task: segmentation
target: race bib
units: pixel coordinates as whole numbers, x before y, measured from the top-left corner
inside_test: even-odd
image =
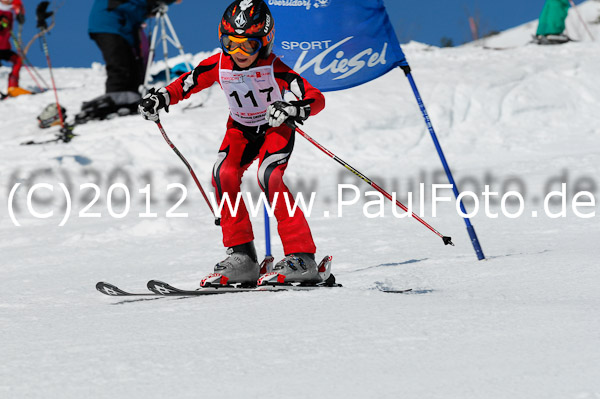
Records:
[[[274,102],[282,100],[280,89],[275,79],[272,65],[266,66],[258,67],[243,71],[236,71],[224,69],[219,69],[221,85],[229,103],[231,117],[236,121],[244,125],[255,127],[263,125],[267,123],[265,118],[267,111],[267,107]]]

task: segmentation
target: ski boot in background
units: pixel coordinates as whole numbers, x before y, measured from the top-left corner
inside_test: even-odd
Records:
[[[141,98],[139,94],[134,92],[111,92],[95,98],[82,104],[81,111],[75,117],[76,124],[82,124],[92,120],[100,120],[111,119],[115,117],[130,115],[137,113],[138,104]]]
[[[259,276],[260,267],[257,261],[256,251],[253,242],[239,245],[227,249],[228,257],[215,265],[214,272],[203,279],[200,284],[201,287],[221,287],[236,284],[243,286],[255,286]]]
[[[556,35],[533,35],[533,42],[540,45],[554,45],[567,43],[574,40],[564,34],[560,34]]]
[[[12,86],[7,89],[7,95],[10,97],[16,97],[22,95],[30,95],[33,93],[32,92],[17,86]]]
[[[57,125],[61,125],[61,120],[56,103],[52,103],[47,106],[44,109],[41,113],[37,118],[39,127],[43,129],[49,128]],[[66,118],[66,109],[61,106],[62,115],[65,120]]]

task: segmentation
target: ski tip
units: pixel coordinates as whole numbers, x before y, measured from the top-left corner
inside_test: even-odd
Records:
[[[169,295],[184,294],[188,291],[186,291],[176,288],[169,284],[158,280],[150,280],[147,284],[148,289],[156,294],[163,295]]]
[[[395,294],[402,293],[408,293],[414,291],[411,289],[403,289],[401,290],[387,289],[380,286],[377,286],[377,289],[382,292],[387,293],[397,293]]]
[[[454,243],[452,243],[451,237],[445,236],[442,237],[442,238],[445,245],[448,245],[455,246]]]
[[[158,280],[149,280],[147,283],[147,287],[148,289],[152,289],[152,287],[154,287],[158,285],[165,286],[169,286],[169,284],[163,282]]]
[[[104,282],[98,282],[96,285],[96,290],[105,295],[112,296],[128,295],[129,294],[114,285]]]

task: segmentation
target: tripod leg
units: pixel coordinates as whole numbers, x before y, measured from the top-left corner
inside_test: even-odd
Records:
[[[144,81],[143,86],[142,95],[146,94],[148,90],[148,86],[150,79],[151,74],[150,70],[154,59],[156,42],[157,38],[158,28],[158,19],[157,22],[153,29],[149,54],[148,60],[146,68]]]
[[[178,49],[181,56],[185,59],[185,53],[182,45],[181,42],[180,42],[168,15],[165,14],[164,17],[166,23],[169,29],[172,40],[172,42],[177,49]],[[193,70],[193,65],[192,67],[191,63],[186,60],[185,62],[189,69],[189,71]]]
[[[168,37],[166,31],[165,19],[168,18],[166,14],[162,14],[160,20],[161,26],[161,30],[163,49],[165,65],[166,83],[167,85],[171,83],[170,70],[168,63],[168,48],[167,41]]]

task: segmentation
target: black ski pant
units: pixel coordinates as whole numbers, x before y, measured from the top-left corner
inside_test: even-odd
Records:
[[[143,84],[143,63],[141,58],[137,54],[138,52],[121,35],[106,33],[91,33],[90,36],[96,43],[101,51],[106,65],[107,76],[106,85],[106,93],[126,91],[138,92],[139,85]]]

